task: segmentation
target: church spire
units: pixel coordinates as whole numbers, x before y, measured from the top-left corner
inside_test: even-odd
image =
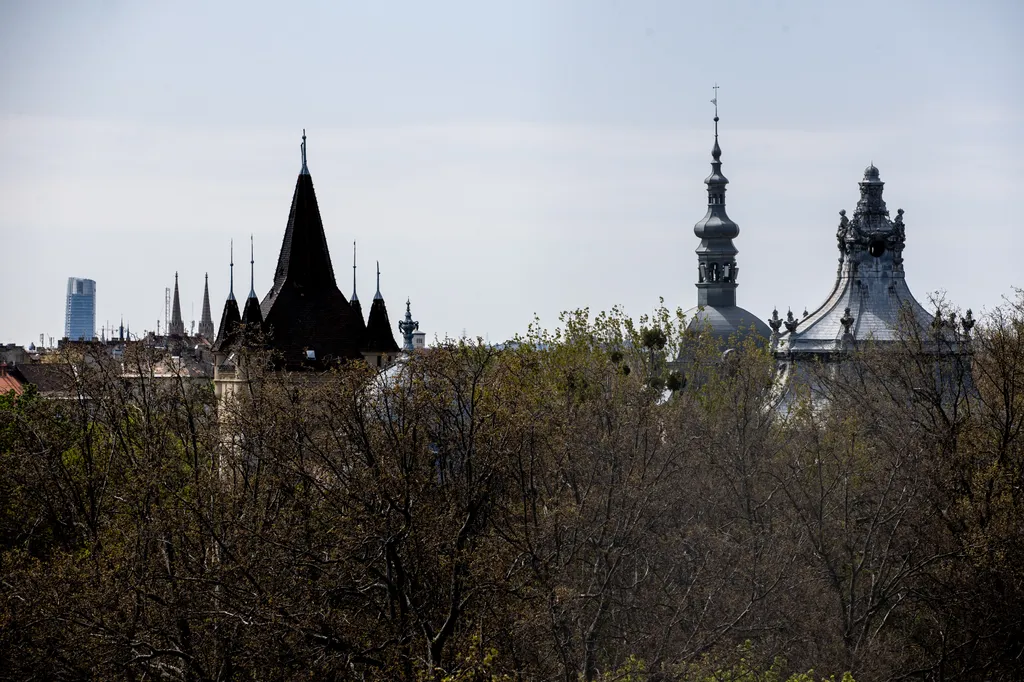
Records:
[[[172,307],[172,316],[169,325],[168,334],[171,336],[184,336],[184,325],[181,315],[178,280],[178,274],[176,271],[175,276],[175,282]]]
[[[377,261],[377,289],[372,302],[366,325],[366,340],[365,351],[373,353],[381,353],[390,354],[397,353],[399,349],[392,332],[384,299],[380,291],[380,274],[379,261]]]
[[[214,333],[210,304],[208,278],[208,273],[205,274],[204,290],[201,320],[199,326],[199,335],[205,339],[212,340]]]
[[[729,218],[726,212],[725,196],[728,179],[722,174],[721,149],[718,137],[718,120],[717,83],[714,97],[711,101],[715,107],[714,125],[715,137],[712,152],[712,173],[705,180],[708,193],[708,207],[705,217],[694,226],[694,233],[702,240],[696,251],[698,258],[698,304],[704,306],[736,306],[735,293],[738,269],[735,259],[738,251],[732,241],[739,233],[739,226]]]
[[[251,258],[250,262],[251,268],[251,282],[250,291],[246,301],[242,315],[242,322],[246,324],[253,324],[258,325],[262,324],[263,320],[260,304],[254,289],[254,246],[253,235],[250,236],[251,250]]]

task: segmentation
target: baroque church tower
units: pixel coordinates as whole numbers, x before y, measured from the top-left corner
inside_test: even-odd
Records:
[[[733,241],[740,234],[739,226],[727,216],[725,197],[728,180],[722,172],[721,151],[718,138],[717,90],[714,105],[715,140],[712,150],[711,174],[705,179],[708,195],[708,207],[705,216],[694,227],[694,233],[701,240],[696,252],[698,259],[697,278],[698,306],[686,312],[689,321],[688,328],[709,331],[715,338],[725,341],[734,335],[741,336],[753,329],[756,334],[768,338],[770,332],[766,324],[753,314],[736,305],[736,294],[739,268],[736,258],[738,251]]]

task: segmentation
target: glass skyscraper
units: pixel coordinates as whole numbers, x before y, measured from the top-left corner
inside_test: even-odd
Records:
[[[72,277],[68,278],[65,323],[65,337],[70,340],[90,340],[94,339],[96,300],[95,295],[96,285],[95,280]]]

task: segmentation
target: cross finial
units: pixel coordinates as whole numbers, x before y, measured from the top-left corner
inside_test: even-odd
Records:
[[[717,91],[719,88],[717,81],[713,87],[714,92],[714,96],[711,102],[715,107],[715,115],[714,119],[715,125],[715,134],[717,138],[717,124],[719,120],[717,108]]]

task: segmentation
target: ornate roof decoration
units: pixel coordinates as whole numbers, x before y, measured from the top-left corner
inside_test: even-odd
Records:
[[[356,322],[361,334],[365,335],[366,328],[366,324],[364,320],[360,302],[357,296],[356,289],[356,242],[353,240],[353,288],[350,303]]]
[[[408,351],[414,351],[414,347],[413,338],[414,332],[418,331],[419,327],[418,321],[413,321],[411,313],[411,303],[407,297],[407,307],[404,320],[398,323],[398,327],[403,337],[403,350]]]
[[[851,220],[842,209],[836,235],[839,259],[836,283],[825,302],[799,322],[799,328],[786,324],[787,332],[778,339],[778,352],[791,354],[832,352],[846,348],[850,342],[871,338],[877,341],[894,340],[906,313],[926,328],[933,318],[914,297],[906,284],[903,254],[905,243],[904,211],[900,208],[894,220],[890,218],[883,196],[884,183],[880,179],[879,170],[872,164],[865,169],[860,185],[860,197]]]

